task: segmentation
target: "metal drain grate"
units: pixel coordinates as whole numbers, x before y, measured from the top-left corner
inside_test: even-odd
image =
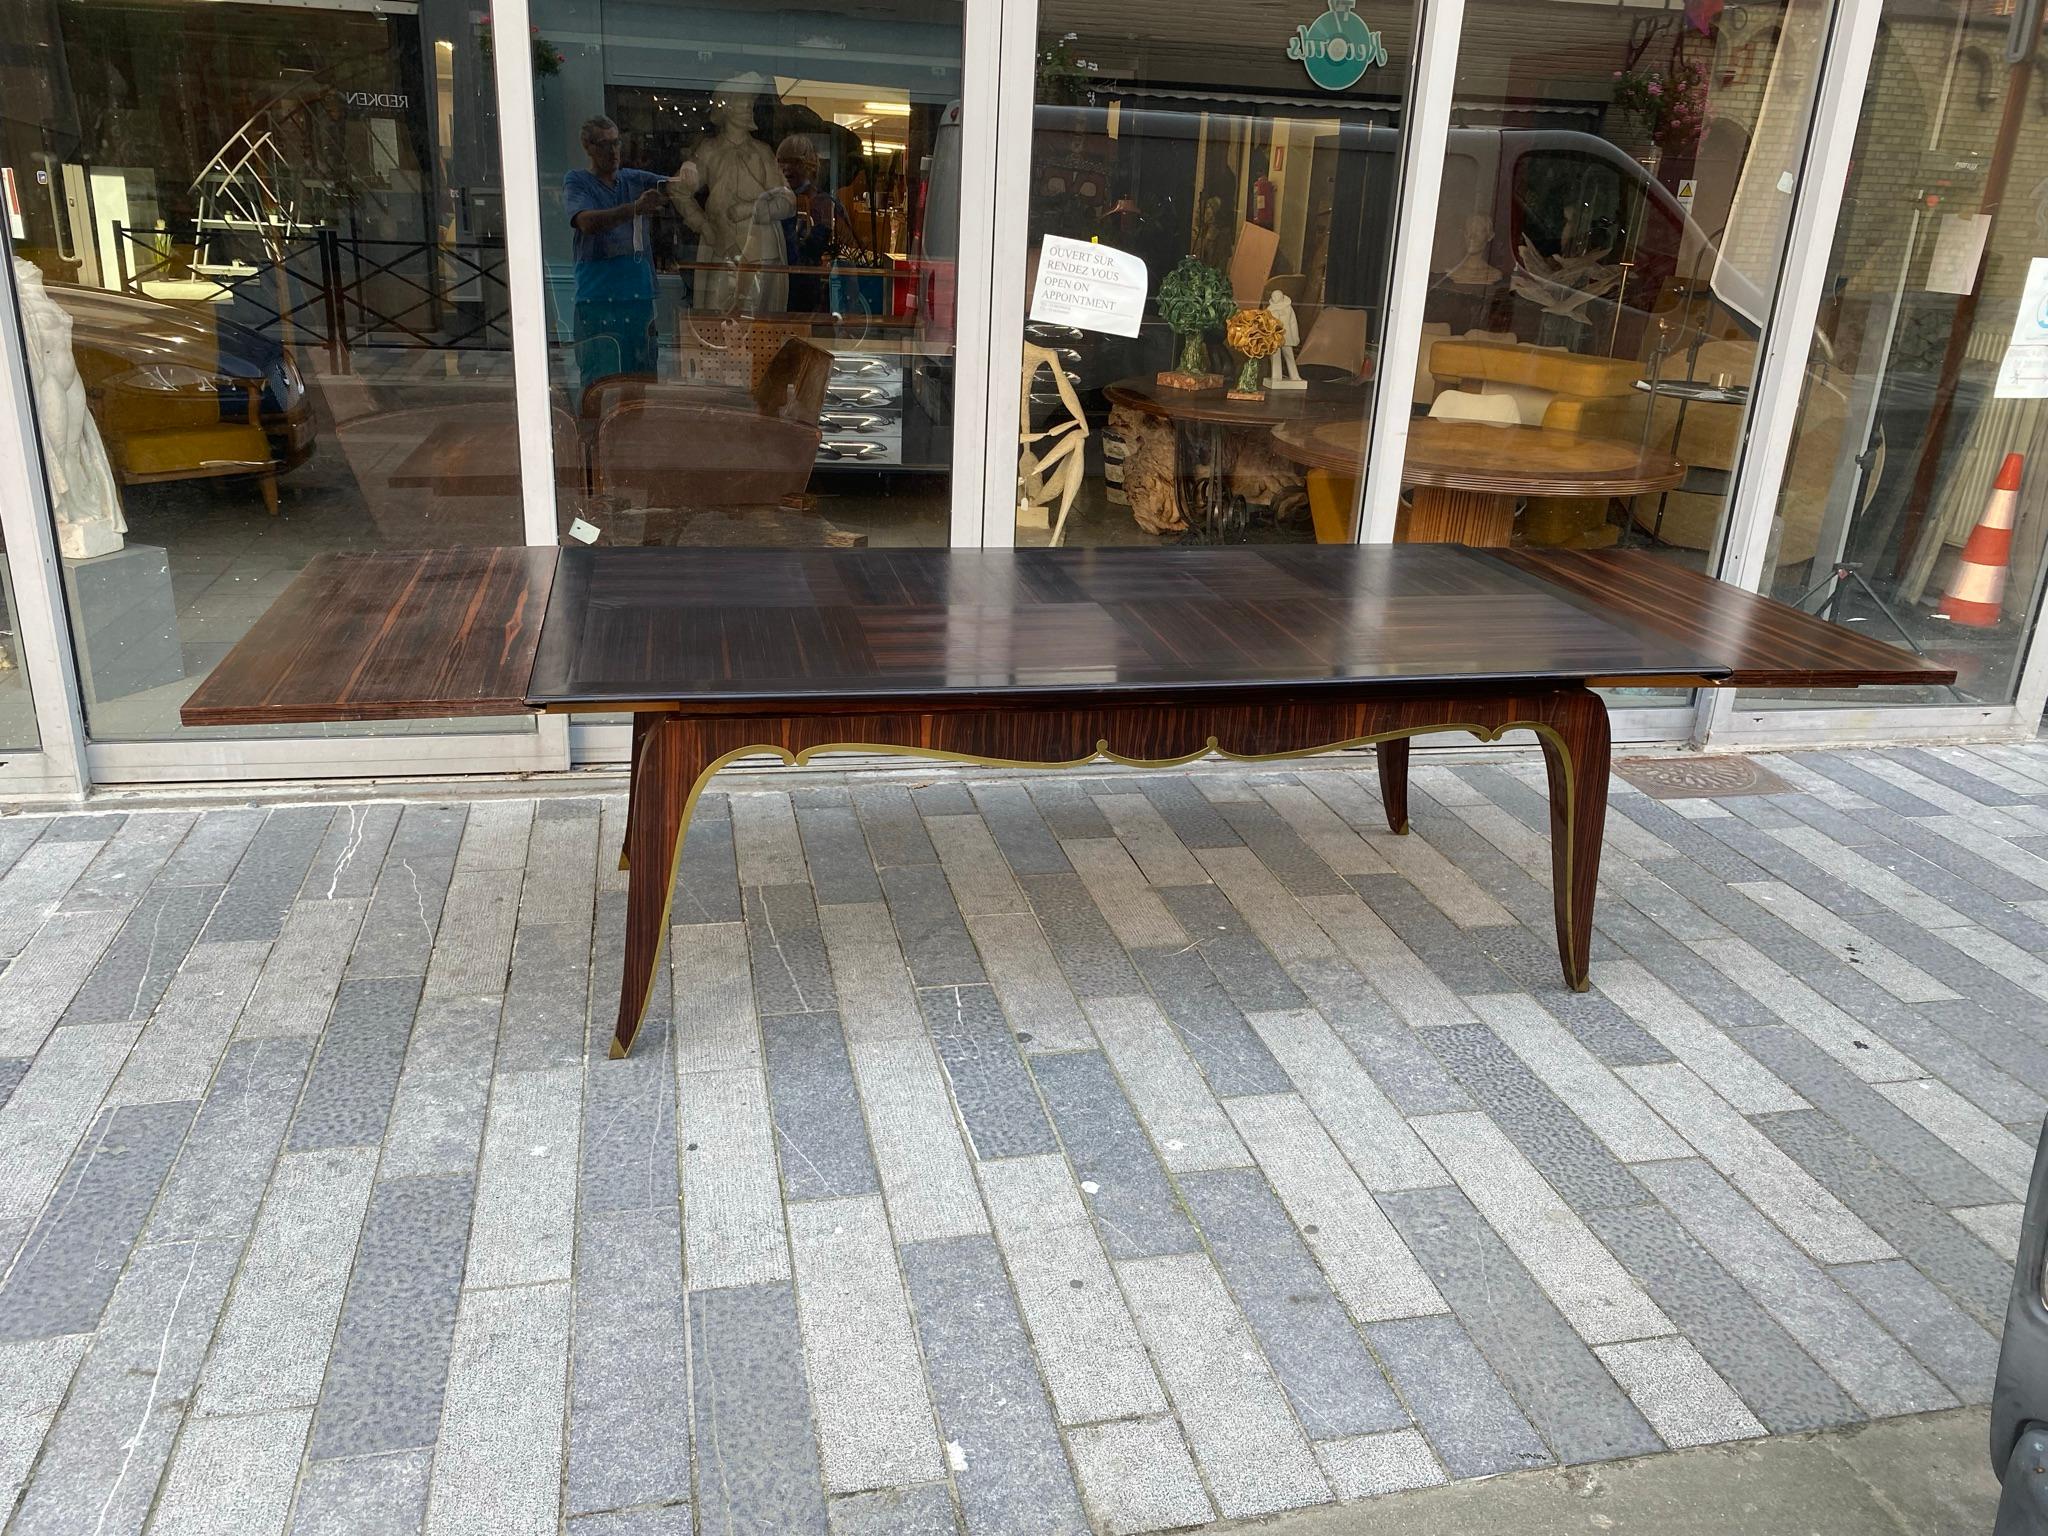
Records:
[[[1768,769],[1741,755],[1715,755],[1637,758],[1614,761],[1613,772],[1655,799],[1765,795],[1789,792],[1790,786]]]

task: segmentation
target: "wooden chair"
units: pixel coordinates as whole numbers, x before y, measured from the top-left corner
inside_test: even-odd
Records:
[[[592,460],[594,492],[623,498],[637,506],[696,507],[774,506],[801,494],[809,481],[821,436],[818,426],[759,412],[660,396],[624,400],[608,412],[598,426]]]
[[[810,341],[791,337],[777,350],[754,390],[755,403],[762,414],[815,426],[819,420],[831,373],[832,353]]]

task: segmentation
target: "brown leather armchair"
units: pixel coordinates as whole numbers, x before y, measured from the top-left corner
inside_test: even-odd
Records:
[[[623,401],[608,411],[598,426],[593,455],[593,487],[598,494],[616,496],[635,506],[692,507],[772,506],[801,494],[810,479],[821,436],[818,426],[727,406],[652,395]]]

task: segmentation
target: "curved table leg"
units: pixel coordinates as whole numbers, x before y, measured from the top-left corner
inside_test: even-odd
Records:
[[[1559,693],[1549,722],[1555,734],[1540,732],[1547,774],[1550,804],[1554,904],[1559,950],[1566,981],[1573,990],[1585,991],[1589,984],[1590,943],[1606,809],[1611,752],[1610,728],[1605,701],[1589,690]]]
[[[635,719],[635,750],[629,795],[629,813],[621,860],[628,873],[628,895],[619,1009],[611,1057],[626,1056],[645,1008],[668,925],[669,905],[693,790],[706,764],[697,737],[678,716],[644,715]]]
[[[1398,835],[1407,833],[1409,826],[1408,801],[1408,778],[1411,738],[1399,737],[1375,743],[1375,754],[1383,806],[1390,831]]]

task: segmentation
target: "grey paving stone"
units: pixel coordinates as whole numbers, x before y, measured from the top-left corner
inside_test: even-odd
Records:
[[[2038,1019],[2042,1001],[1949,942],[1929,932],[1920,924],[1890,912],[1849,915],[1854,925],[1952,989],[2010,1023],[2027,1029]]]
[[[0,878],[4,876],[14,863],[38,841],[49,824],[49,819],[40,817],[22,817],[0,820]]]
[[[393,803],[352,802],[335,807],[328,829],[308,868],[300,893],[304,901],[358,900],[366,902],[373,895],[377,878],[403,808]],[[522,840],[519,863],[525,859]]]
[[[1860,1407],[1873,1416],[1951,1406],[1955,1399],[1831,1280],[1705,1163],[1683,1161],[1642,1166],[1641,1176],[1700,1244],[1714,1254],[1843,1386]]]
[[[1874,897],[1821,868],[1776,835],[1752,827],[1733,818],[1717,818],[1706,824],[1714,837],[1735,847],[1754,866],[1839,914],[1847,917],[1884,909]],[[1763,878],[1761,874],[1744,875],[1745,882]],[[1794,836],[1800,829],[1787,829],[1785,836]]]
[[[1316,1440],[1404,1427],[1410,1420],[1273,1192],[1253,1169],[1183,1175],[1179,1186],[1202,1229],[1230,1293],[1249,1323],[1307,1434]]]
[[[136,1044],[109,1094],[109,1103],[164,1102],[199,1098],[204,1092],[263,964],[268,946],[262,941],[236,941],[194,947],[137,1038]]]
[[[458,855],[468,815],[468,805],[458,802],[418,802],[405,804],[387,851],[387,858],[452,859]],[[594,817],[598,814],[596,800],[571,800],[543,797],[536,806],[536,820],[561,814]]]
[[[0,963],[10,962],[28,942],[98,852],[97,843],[40,843],[28,852],[0,880]]]
[[[696,1073],[685,1080],[678,1130],[682,1147],[686,1277],[693,1290],[760,1283],[788,1277],[788,1254],[766,1086],[758,1070],[740,1069]]]
[[[848,1047],[864,1107],[895,1239],[900,1243],[986,1232],[989,1227],[938,1056],[921,1029],[917,1038],[853,1042]]]
[[[984,914],[967,918],[989,980],[1020,1042],[1034,1052],[1092,1048],[1096,1040],[1081,1005],[1068,984],[1034,915],[1025,912]]]
[[[350,956],[346,974],[351,977],[424,977],[428,969],[443,908],[454,869],[454,856],[400,855],[395,837],[392,852],[388,854]]]
[[[2038,797],[2017,792],[1926,749],[1908,746],[1887,749],[1884,755],[1890,761],[1920,774],[1987,806],[2000,806],[2031,803]]]
[[[2002,1329],[2011,1278],[2011,1265],[1938,1204],[1933,1203],[1875,1153],[1816,1110],[1756,1117],[1755,1124],[1986,1328]]]
[[[311,1409],[316,1402],[369,1199],[377,1158],[370,1148],[299,1153],[283,1159],[242,1263],[235,1289],[209,1357],[198,1399],[198,1411],[215,1416]]]
[[[312,1052],[310,1041],[262,1040],[231,1043],[224,1055],[150,1218],[148,1234],[151,1243],[200,1238],[237,1238],[249,1232],[303,1084]]]
[[[579,1074],[573,1067],[542,1071],[495,1074],[478,1175],[464,1283],[466,1293],[490,1287],[527,1286],[569,1280],[573,1265],[580,1117]]]
[[[1226,894],[1212,883],[1163,889],[1161,895],[1169,910],[1196,943],[1203,958],[1236,1005],[1248,1013],[1303,1006],[1305,999],[1300,987],[1259,940]]]
[[[921,989],[918,1000],[976,1157],[986,1159],[1054,1152],[1058,1145],[1017,1044],[991,989],[986,986]]]
[[[810,1420],[810,1402],[794,1297],[788,1283],[692,1292],[688,1298],[698,1507],[704,1529],[736,1536],[767,1536],[827,1530],[822,1480]]]
[[[911,1245],[901,1250],[901,1260],[937,1417],[968,1528],[973,1532],[1087,1533],[1088,1526],[996,1245],[987,1237],[968,1237]]]
[[[1225,1114],[1154,1001],[1146,996],[1095,999],[1085,1005],[1095,1032],[1167,1169],[1177,1171],[1246,1165],[1250,1160]]]
[[[476,871],[456,874],[451,879],[424,986],[425,997],[503,998],[507,988],[515,926],[520,903],[520,879],[503,871]]]
[[[384,1134],[402,1068],[419,994],[418,977],[344,980],[287,1138],[291,1151],[327,1146],[378,1144]]]
[[[135,1038],[134,1025],[118,1024],[59,1028],[37,1057],[0,1113],[0,1165],[9,1175],[0,1185],[0,1221],[12,1226],[38,1216],[73,1152],[92,1124],[109,1085]]]
[[[43,1216],[30,1233],[0,1292],[0,1342],[93,1331],[97,1326],[164,1179],[193,1121],[193,1103],[156,1103],[104,1110],[73,1156]]]
[[[1508,1137],[1574,1209],[1582,1214],[1589,1210],[1643,1203],[1649,1196],[1627,1167],[1619,1162],[1591,1130],[1484,1025],[1428,1030],[1425,1040]]]
[[[1413,952],[1419,955],[1446,984],[1463,996],[1507,991],[1512,985],[1507,975],[1489,954],[1474,931],[1460,929],[1404,876],[1367,874],[1350,876],[1350,885]]]
[[[64,1013],[124,921],[120,909],[54,913],[44,922],[0,978],[0,1052],[27,1057],[38,1049]]]
[[[1107,1060],[1096,1051],[1039,1056],[1032,1067],[1106,1250],[1112,1259],[1197,1251],[1199,1243],[1136,1116]]]
[[[1415,1415],[1419,1426],[1452,1477],[1482,1476],[1549,1464],[1551,1459],[1540,1439],[1459,1324],[1448,1316],[1391,1321],[1368,1326],[1367,1337]]]
[[[1837,752],[1806,752],[1798,755],[1795,762],[1807,772],[1820,774],[1837,785],[1879,805],[1904,815],[1934,815],[1943,813],[1941,807],[1917,796],[1868,771],[1849,758]]]
[[[1380,1194],[1380,1203],[1479,1348],[1561,1463],[1571,1464],[1650,1454],[1664,1444],[1528,1272],[1462,1194],[1447,1188]]]
[[[1110,837],[1114,834],[1095,797],[1095,792],[1105,781],[1077,781],[1068,774],[1031,775],[1023,783],[1039,814],[1056,838]]]
[[[240,1037],[317,1036],[324,1027],[366,907],[365,899],[299,902],[285,921],[280,938],[272,944],[266,962],[235,1029]]]
[[[947,880],[934,855],[930,863],[881,866],[880,873],[889,911],[910,975],[917,987],[966,986],[986,981],[975,948]]]
[[[421,1450],[310,1463],[302,1476],[289,1536],[362,1536],[372,1531],[381,1536],[416,1536],[424,1522],[431,1451]]]
[[[1669,806],[1645,795],[1616,795],[1610,801],[1611,808],[1656,837],[1689,862],[1726,884],[1761,878],[1758,864],[1742,851],[1742,844],[1754,848],[1766,845],[1742,833],[1735,844],[1717,835],[1722,829],[1717,825],[1710,829],[1672,811]]]
[[[791,1205],[788,1217],[800,1323],[826,1489],[835,1492],[854,1492],[937,1479],[945,1464],[932,1424],[932,1409],[882,1201],[876,1195]]]
[[[1837,1266],[1830,1273],[1965,1404],[1981,1405],[1990,1403],[1999,1350],[1997,1341],[1968,1317],[1913,1266],[1900,1260],[1861,1265]]]
[[[384,1178],[440,1173],[474,1172],[482,1142],[501,1005],[492,999],[442,998],[421,1003],[408,1045],[384,1140],[381,1165]]]
[[[258,808],[230,808],[203,812],[158,875],[155,884],[169,885],[220,886],[226,883],[267,815]]]
[[[0,1109],[4,1107],[32,1064],[29,1058],[0,1059]]]
[[[1329,1491],[1300,1428],[1213,1266],[1201,1254],[1124,1261],[1116,1269],[1141,1333],[1171,1397],[1176,1414],[1219,1510],[1227,1517],[1246,1517],[1325,1501]]]
[[[966,787],[957,781],[943,780],[938,782],[919,785],[910,790],[911,799],[920,815],[927,817],[946,815],[965,815],[974,813],[975,807]]]
[[[1122,1420],[1074,1428],[1068,1432],[1069,1449],[1089,1506],[1103,1532],[1118,1536],[1207,1523],[1213,1512],[1179,1428],[1171,1418]]]
[[[687,1502],[573,1516],[566,1526],[571,1536],[694,1536],[691,1507]]]
[[[1348,894],[1350,887],[1272,806],[1261,800],[1226,803],[1217,808],[1239,837],[1291,893],[1298,896]]]
[[[1071,866],[1058,841],[1035,806],[1023,782],[976,783],[969,787],[973,801],[1009,866],[1019,875],[1069,873]]]
[[[482,1514],[493,1529],[539,1535],[559,1528],[570,1323],[570,1287],[564,1282],[465,1295],[450,1359],[444,1423],[430,1479],[426,1529],[431,1536],[469,1536]]]
[[[1156,807],[1183,844],[1191,849],[1237,846],[1242,840],[1188,777],[1180,775],[1138,776],[1120,783],[1119,787],[1144,794]]]
[[[1915,1004],[1916,1010],[1949,1038],[1962,1042],[2038,1094],[2048,1094],[2048,1044],[1969,998]]]
[[[941,1482],[905,1488],[846,1495],[831,1500],[828,1513],[831,1536],[953,1536],[959,1529],[949,1487]]]
[[[778,791],[757,791],[728,795],[733,824],[739,877],[742,887],[805,883],[808,879],[803,850],[788,794]]]
[[[198,940],[199,944],[276,938],[335,814],[328,806],[281,807],[268,814],[225,888]]]
[[[1133,951],[1131,959],[1186,1050],[1201,1069],[1213,1092],[1219,1095],[1288,1091],[1291,1082],[1222,986],[1202,953],[1185,949]]]
[[[1082,999],[1134,995],[1144,992],[1144,984],[1078,874],[1022,874],[1018,879],[1075,994]]]
[[[72,1536],[84,1530],[136,1532],[144,1525],[235,1268],[239,1242],[148,1244],[136,1250],[121,1278],[92,1347],[74,1377],[9,1530],[31,1536]]]
[[[470,803],[457,856],[457,873],[474,873],[488,871],[522,872],[526,867],[536,803],[528,798],[479,799]]]
[[[792,788],[788,791],[793,807],[798,810],[826,807],[849,808],[852,803],[851,790],[845,785],[828,784],[804,788]]]
[[[1988,1203],[2006,1198],[2001,1188],[1953,1150],[1795,1030],[1779,1025],[1735,1032],[1738,1043],[1807,1100],[1894,1167],[1937,1204],[1947,1207]]]
[[[1424,1044],[1420,1034],[1374,996],[1367,1004],[1335,1009],[1325,993],[1316,992],[1317,1008],[1383,1091],[1405,1115],[1457,1112],[1473,1108],[1473,1100]],[[1331,967],[1351,971],[1347,962],[1331,961]]]
[[[579,1208],[586,1218],[594,1212],[671,1208],[680,1196],[675,1122],[676,1106],[674,1047],[670,1034],[651,1039],[644,1033],[635,1040],[634,1053],[623,1061],[594,1056],[585,1069]]]
[[[1672,1059],[1668,1050],[1601,993],[1576,993],[1563,986],[1554,939],[1519,926],[1494,926],[1474,931],[1474,940],[1521,989],[1533,994],[1552,1015],[1590,1050],[1610,1066],[1654,1064]]]
[[[757,1001],[762,1014],[792,1014],[834,1009],[837,999],[815,903],[808,885],[781,885],[745,888],[746,923]]]
[[[129,816],[118,831],[111,837],[59,903],[59,912],[124,911],[133,905],[174,852],[198,819],[195,814],[168,812]],[[0,873],[13,861],[0,851]]]
[[[881,890],[859,820],[849,801],[848,805],[797,809],[796,817],[815,895],[818,904],[880,901]]]
[[[877,1173],[838,1018],[833,1012],[823,1012],[763,1019],[762,1024],[770,1102],[785,1195],[787,1200],[811,1200],[868,1193],[878,1189]]]
[[[584,1057],[591,989],[591,930],[568,924],[531,924],[522,921],[515,932],[512,966],[502,1016],[498,1065],[500,1070],[540,1070],[577,1065]]]
[[[731,821],[724,811],[724,796],[701,796],[685,833],[671,900],[670,919],[673,925],[740,921],[743,915]]]
[[[1853,1422],[1862,1416],[1828,1374],[1767,1314],[1748,1291],[1660,1207],[1646,1206],[1589,1212],[1588,1223],[1763,1423],[1776,1432],[1785,1433]]]
[[[475,1185],[465,1176],[385,1180],[374,1188],[317,1407],[308,1454],[315,1461],[434,1446],[439,1432]]]
[[[578,1230],[566,1510],[572,1514],[689,1498],[691,1488],[689,1362],[683,1310],[679,1211],[673,1205],[635,1210],[584,1211]]]
[[[876,867],[884,869],[909,865],[936,865],[937,856],[909,791],[898,784],[856,785],[851,794]]]
[[[147,1019],[182,963],[221,893],[217,885],[170,885],[162,876],[138,901],[63,1015],[62,1024],[98,1023]]]

